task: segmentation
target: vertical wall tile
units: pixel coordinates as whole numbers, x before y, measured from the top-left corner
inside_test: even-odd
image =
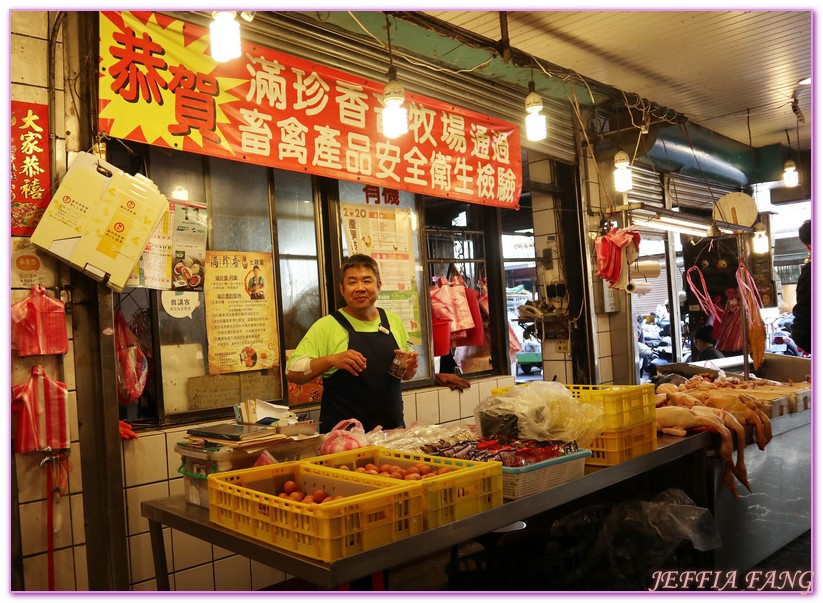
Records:
[[[214,566],[215,590],[220,591],[248,591],[251,587],[251,568],[249,559],[238,555],[235,555],[231,557],[215,561]]]
[[[505,387],[510,387],[514,385],[515,381],[513,376],[505,376],[507,377],[498,378],[496,381],[496,387],[500,388]]]
[[[162,434],[141,435],[137,440],[128,440],[123,442],[123,456],[125,464],[125,485],[129,487],[159,481],[169,480],[168,463],[166,459],[166,437]]]
[[[436,390],[417,394],[416,398],[417,414],[417,419],[421,424],[428,425],[435,425],[439,423],[438,395]]]
[[[612,358],[608,357],[609,358],[601,358],[599,361],[599,368],[600,384],[609,384],[613,382]]]
[[[181,495],[185,494],[185,482],[182,476],[176,479],[172,479],[168,482],[169,488],[169,496]]]
[[[74,545],[83,544],[86,540],[84,514],[83,499],[83,495],[73,495],[68,498],[72,521],[72,541]]]
[[[406,426],[410,425],[417,420],[417,411],[415,402],[416,396],[414,393],[402,394],[404,419]]]
[[[175,572],[213,561],[211,544],[193,536],[177,530],[172,530],[173,567]]]
[[[68,352],[64,355],[62,355],[63,363],[63,379],[68,390],[76,390],[75,366],[74,361],[74,343],[73,339],[68,341]]]
[[[86,546],[75,546],[73,549],[74,560],[75,582],[77,591],[89,591],[88,578],[88,567],[86,550]]]
[[[22,548],[23,555],[31,555],[47,551],[47,503],[45,499],[35,502],[19,505]],[[59,521],[60,529],[53,535],[54,547],[59,548],[71,546],[72,542],[72,534],[70,504],[68,497],[64,497],[54,506],[55,528]]]
[[[82,493],[83,489],[82,474],[82,460],[80,452],[80,447],[79,442],[72,442],[70,446],[70,452],[68,460],[70,468],[69,477],[69,492],[72,494],[77,494]]]
[[[43,11],[32,12],[19,10],[10,11],[11,19],[11,31],[33,37],[44,39],[48,39],[48,13]]]
[[[478,390],[479,401],[481,401],[487,397],[491,395],[492,389],[496,388],[497,386],[496,380],[481,380],[475,383]]]
[[[447,388],[438,390],[439,410],[439,422],[443,423],[456,420],[460,418],[460,398],[458,389],[453,391]]]
[[[479,389],[476,383],[472,383],[471,387],[465,390],[459,394],[460,402],[460,412],[461,418],[470,420],[468,422],[473,422],[474,409],[475,409],[479,402]]]
[[[44,470],[39,467],[39,463],[42,459],[42,455],[31,453],[19,453],[14,455],[15,466],[17,474],[18,494],[19,503],[24,503],[45,498],[46,492],[46,474]]]
[[[54,583],[56,591],[76,591],[73,546],[60,550],[56,550],[54,554]],[[25,558],[23,562],[24,584],[26,591],[48,591],[48,558],[46,554]]]
[[[612,348],[611,335],[608,331],[604,333],[597,333],[598,351],[598,357],[612,356]]]
[[[598,327],[596,327],[598,332],[609,332],[609,314],[597,314],[597,318],[596,322]]]
[[[253,560],[251,560],[252,580],[252,590],[260,590],[286,581],[286,573],[281,570],[270,567]]]
[[[68,417],[70,434],[70,439],[73,443],[79,441],[79,429],[77,407],[77,398],[76,391],[69,391],[67,399],[68,401],[69,413]]]
[[[127,514],[127,534],[134,535],[149,531],[148,520],[141,513],[141,501],[165,497],[169,496],[168,486],[168,482],[158,482],[142,486],[127,488],[125,494],[126,494]]]
[[[154,564],[149,534],[145,533],[135,536],[128,537],[130,565],[131,571],[130,583],[137,583],[155,578]],[[171,530],[166,527],[163,532],[167,564],[167,571],[171,572],[171,563],[172,559],[171,550]]]
[[[214,573],[212,564],[207,564],[175,573],[175,591],[215,591]]]

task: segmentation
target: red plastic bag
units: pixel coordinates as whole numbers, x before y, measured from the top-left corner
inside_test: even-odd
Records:
[[[140,398],[144,390],[148,374],[148,361],[136,338],[128,326],[121,312],[117,311],[115,315],[115,331],[118,401],[121,406],[127,406]]]
[[[68,341],[66,323],[65,307],[63,302],[47,294],[44,286],[34,286],[27,297],[11,306],[12,327],[11,336],[11,347],[21,356],[64,354],[68,352]]]
[[[440,320],[451,320],[452,337],[460,336],[465,337],[465,330],[474,328],[475,324],[466,294],[466,287],[461,279],[456,278],[450,283],[445,277],[441,277],[437,286],[430,287],[430,294],[432,305],[432,310],[436,318]]]
[[[342,420],[331,430],[326,435],[320,448],[320,454],[324,455],[351,450],[363,447],[369,444],[363,427],[361,422],[355,419]]]

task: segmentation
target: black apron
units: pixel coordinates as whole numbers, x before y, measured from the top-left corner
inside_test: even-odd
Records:
[[[323,378],[323,389],[320,418],[320,433],[327,433],[340,421],[354,418],[360,421],[367,432],[379,425],[385,430],[404,427],[401,382],[389,374],[389,369],[394,357],[393,350],[401,349],[390,329],[387,317],[383,308],[378,308],[381,325],[387,332],[357,332],[339,310],[331,315],[348,331],[349,337],[348,349],[356,350],[365,356],[368,367],[357,376],[339,368],[331,377]]]

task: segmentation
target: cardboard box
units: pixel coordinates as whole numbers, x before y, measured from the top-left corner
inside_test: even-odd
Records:
[[[132,176],[99,158],[87,153],[79,153],[70,166],[31,238],[34,245],[64,261],[98,281],[105,282],[112,289],[120,292],[124,288],[146,245],[162,217],[168,210],[168,202],[153,182],[141,175]]]

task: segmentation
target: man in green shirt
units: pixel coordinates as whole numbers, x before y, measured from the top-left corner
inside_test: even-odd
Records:
[[[385,430],[404,426],[400,379],[390,376],[389,371],[396,350],[407,352],[408,362],[402,380],[414,378],[418,365],[418,353],[410,348],[406,329],[398,315],[375,306],[381,286],[379,269],[374,259],[364,254],[356,254],[347,259],[341,267],[341,280],[338,286],[346,305],[341,309],[319,319],[312,325],[295,350],[287,364],[287,379],[299,385],[322,375],[324,389],[321,403],[320,432],[326,433],[342,420],[353,418],[359,420],[367,432],[379,425]]]

